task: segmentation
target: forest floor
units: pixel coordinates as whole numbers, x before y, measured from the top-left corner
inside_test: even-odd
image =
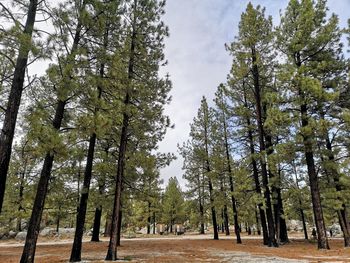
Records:
[[[164,263],[174,262],[178,263],[187,262],[234,262],[251,263],[255,262],[264,263],[320,262],[350,262],[350,249],[344,249],[342,238],[334,238],[330,240],[331,250],[318,250],[315,241],[306,241],[297,237],[292,237],[291,242],[277,248],[270,248],[262,245],[261,238],[242,235],[243,244],[236,244],[233,236],[230,237],[220,236],[221,240],[215,241],[211,239],[211,235],[186,235],[180,236],[155,236],[148,238],[142,238],[122,239],[122,246],[118,248],[118,257],[120,262],[157,262]],[[45,263],[68,262],[71,248],[72,240],[48,239],[40,239],[36,251],[36,263]],[[82,258],[83,262],[103,262],[107,251],[108,243],[108,238],[102,238],[102,242],[95,243],[84,241],[83,247]],[[10,241],[0,241],[0,262],[5,263],[18,262],[22,252],[23,246],[23,242]]]

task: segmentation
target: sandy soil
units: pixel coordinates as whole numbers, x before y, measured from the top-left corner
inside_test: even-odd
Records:
[[[211,236],[207,235],[203,236],[198,235],[190,236],[179,236],[181,237],[170,236],[158,238],[146,238],[122,239],[122,245],[118,250],[118,255],[119,261],[130,262],[172,262],[176,263],[189,262],[242,262],[251,263],[255,262],[264,263],[319,262],[350,262],[350,249],[344,249],[342,239],[334,239],[330,240],[331,250],[317,250],[315,242],[309,242],[299,239],[292,239],[290,243],[277,248],[271,248],[263,246],[260,239],[243,237],[243,244],[238,245],[234,242],[233,237],[223,239],[216,241],[210,240]],[[44,263],[68,262],[71,248],[72,240],[41,240],[37,246],[36,255],[36,262]],[[108,239],[103,239],[103,241],[98,243],[84,242],[83,249],[82,258],[84,262],[104,262],[104,258],[106,254],[108,243]],[[23,248],[23,244],[12,242],[0,242],[0,262],[18,262]]]

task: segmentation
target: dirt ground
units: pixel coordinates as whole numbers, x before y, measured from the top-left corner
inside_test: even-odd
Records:
[[[262,245],[261,239],[243,237],[243,244],[237,245],[232,237],[228,238],[221,236],[222,239],[217,241],[211,240],[209,235],[204,236],[196,235],[185,235],[183,236],[172,236],[152,238],[145,238],[123,239],[122,246],[118,248],[118,255],[119,261],[128,262],[174,262],[178,263],[187,262],[247,262],[251,263],[256,262],[262,263],[303,262],[350,262],[350,249],[344,249],[342,239],[330,239],[331,250],[317,250],[316,243],[305,241],[301,239],[291,239],[291,242],[278,248],[270,248]],[[68,262],[71,248],[72,240],[39,240],[36,252],[36,258],[35,262],[44,263]],[[83,247],[82,260],[85,262],[104,262],[108,244],[108,239],[103,239],[103,241],[98,243],[84,242]],[[0,242],[0,262],[5,263],[18,262],[22,252],[23,247],[23,243],[9,242]]]

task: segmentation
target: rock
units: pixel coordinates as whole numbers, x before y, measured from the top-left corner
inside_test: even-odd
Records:
[[[145,228],[142,228],[138,231],[136,232],[142,234],[147,234],[147,227],[143,227]]]
[[[45,237],[50,236],[54,236],[56,234],[56,230],[52,228],[45,228],[40,232],[40,236]]]
[[[59,228],[59,232],[60,236],[62,234],[74,234],[75,232],[75,228]]]
[[[332,230],[332,236],[337,236],[342,234],[341,228],[339,224],[335,223],[329,228],[330,230],[331,232]]]
[[[298,220],[288,220],[287,223],[287,229],[293,231],[303,231],[303,229],[302,222]]]
[[[28,228],[28,224],[27,220],[23,219],[22,218],[21,225],[21,229],[26,230]]]
[[[9,233],[7,232],[5,233],[0,233],[0,240],[4,240],[8,239]]]
[[[28,232],[21,232],[17,233],[17,234],[15,238],[16,240],[20,241],[24,241],[26,239],[27,233]]]
[[[17,234],[16,232],[11,230],[12,231],[9,231],[8,237],[11,238],[15,238]]]

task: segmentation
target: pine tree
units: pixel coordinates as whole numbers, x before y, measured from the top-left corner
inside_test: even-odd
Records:
[[[286,57],[286,68],[285,72],[286,80],[289,81],[289,90],[298,100],[292,100],[293,105],[299,108],[300,112],[299,119],[301,123],[300,134],[302,136],[305,158],[307,166],[314,214],[318,240],[318,249],[329,249],[324,220],[320,194],[319,181],[316,171],[315,158],[315,135],[313,131],[315,120],[312,116],[312,111],[314,106],[312,100],[316,101],[323,88],[317,76],[317,72],[321,71],[325,72],[337,55],[336,51],[339,47],[339,38],[340,34],[337,17],[333,14],[329,19],[325,19],[327,14],[326,1],[320,0],[316,2],[309,0],[301,1],[291,0],[285,12],[281,18],[281,23],[278,29],[278,48]]]
[[[267,158],[266,154],[269,153],[269,140],[266,140],[267,133],[264,127],[264,122],[266,114],[264,106],[264,94],[267,90],[271,81],[271,65],[269,68],[268,64],[273,65],[272,57],[273,55],[269,49],[272,45],[273,36],[272,31],[272,17],[265,18],[265,9],[259,6],[255,9],[249,2],[246,12],[242,14],[239,26],[239,35],[236,43],[232,43],[230,50],[235,53],[239,60],[243,60],[244,66],[249,68],[250,73],[246,72],[241,78],[250,77],[248,83],[252,85],[254,98],[255,116],[257,123],[257,130],[260,152],[260,158],[262,178],[262,185],[263,185],[269,236],[268,243],[269,246],[279,246],[276,237],[275,221],[273,216],[271,192],[269,185],[269,173],[272,178],[271,169],[267,162]],[[244,73],[244,67],[242,72]]]
[[[163,51],[163,40],[167,33],[167,29],[161,20],[161,16],[164,12],[165,2],[152,0],[146,1],[132,0],[134,1],[127,1],[125,15],[129,18],[126,22],[126,35],[122,60],[126,62],[125,78],[122,83],[124,88],[123,97],[122,121],[119,145],[116,178],[114,203],[113,208],[111,238],[109,244],[106,260],[115,260],[117,257],[117,239],[118,225],[121,225],[121,200],[123,188],[123,180],[125,172],[127,148],[131,135],[142,135],[154,148],[157,142],[164,134],[164,128],[169,126],[168,118],[163,116],[163,105],[168,103],[168,93],[171,87],[168,77],[161,79],[158,76],[159,67],[164,58]],[[146,136],[147,132],[152,135],[150,137]]]
[[[229,143],[228,114],[229,108],[225,96],[225,87],[222,85],[220,85],[217,90],[215,99],[218,122],[218,124],[222,132],[221,137],[222,142],[224,147],[223,146],[224,155],[223,159],[226,159],[225,165],[229,180],[232,208],[234,220],[234,225],[237,243],[239,244],[242,243],[239,230],[239,226],[237,206],[235,198],[233,194],[234,190],[234,184],[232,164],[232,160],[230,147]]]
[[[169,180],[162,199],[162,221],[168,225],[168,230],[169,228],[172,234],[174,230],[173,228],[174,224],[182,224],[185,220],[184,199],[183,194],[176,177],[171,177]]]

